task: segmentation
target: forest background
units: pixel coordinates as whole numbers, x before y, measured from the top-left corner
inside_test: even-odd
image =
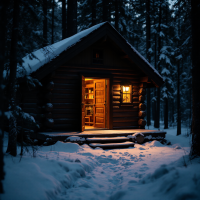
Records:
[[[1,18],[0,23],[1,30],[0,33],[0,74],[3,74],[3,70],[10,71],[10,78],[7,83],[1,78],[1,85],[9,84],[9,99],[11,110],[15,110],[15,105],[12,100],[15,99],[15,87],[18,83],[16,77],[17,66],[22,65],[22,58],[27,55],[36,50],[59,41],[101,22],[106,21],[110,22],[120,34],[140,52],[158,71],[163,77],[166,83],[160,88],[147,90],[147,126],[153,123],[155,128],[166,128],[177,125],[177,135],[181,134],[181,125],[192,127],[192,50],[193,44],[192,44],[191,1],[185,0],[166,1],[160,0],[63,0],[59,1],[55,0],[1,0],[0,11]],[[0,98],[0,111],[4,111],[3,103],[6,99]],[[0,114],[1,127],[3,124],[3,114]],[[164,127],[160,127],[160,121],[164,121]],[[11,126],[14,127],[16,122],[11,120]],[[0,95],[3,96],[3,87],[1,87]],[[1,158],[1,165],[3,168],[3,162]],[[4,175],[2,173],[0,180]]]

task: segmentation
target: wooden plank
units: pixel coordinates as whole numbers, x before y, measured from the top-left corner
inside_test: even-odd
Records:
[[[126,122],[131,122],[138,121],[139,117],[116,117],[118,118],[114,117],[113,118],[113,122],[120,122],[118,123]]]
[[[75,111],[77,108],[77,104],[73,103],[53,103],[54,110],[55,109],[60,109],[60,111],[63,109],[71,108],[72,109],[76,108]]]
[[[54,85],[54,89],[73,89],[71,88],[75,89],[78,89],[78,84],[65,84],[57,83]]]
[[[138,126],[138,121],[132,121],[130,122],[113,122],[113,127],[117,127],[124,126],[122,127],[134,126]]]
[[[113,105],[117,105],[120,104],[120,101],[113,101]]]
[[[146,77],[142,77],[140,78],[140,82],[149,82],[150,84],[151,80],[147,75]]]
[[[139,110],[139,105],[137,108],[131,107],[129,109],[125,108],[121,108],[116,110],[114,109],[113,108],[113,113],[118,112],[124,112],[124,113],[128,112],[126,113],[131,112],[138,112]]]
[[[65,98],[61,99],[53,98],[51,99],[51,103],[76,103],[78,106],[78,102],[80,100],[76,98],[72,98],[68,99],[70,98],[67,98],[63,99]]]
[[[121,87],[120,84],[118,85],[113,85],[113,90],[117,90],[121,91]]]
[[[144,83],[140,83],[139,86],[141,88],[146,88],[147,87],[147,83],[146,82]]]
[[[114,112],[113,114],[113,118],[118,117],[138,117],[138,112]]]
[[[67,89],[54,88],[53,93],[66,94],[71,94],[75,93],[75,90],[73,88]],[[78,94],[78,91],[77,92]]]
[[[113,96],[113,100],[116,101],[121,99],[121,96]]]
[[[65,113],[64,113],[54,112],[56,113],[52,113],[52,117],[53,119],[66,118],[70,118],[75,119],[73,118],[78,118],[78,112],[74,113],[75,112],[67,113],[69,112]]]
[[[61,118],[57,119],[54,119],[54,123],[57,124],[67,124],[76,123],[77,124],[78,123],[78,119],[76,118],[72,119],[74,118]]]
[[[110,113],[109,125],[109,129],[113,129],[113,105],[114,107],[113,102],[113,92],[114,92],[112,88],[113,88],[113,76],[112,78],[111,76],[109,85],[109,89],[110,95],[109,93],[110,97],[109,95],[110,107],[110,112],[109,115]]]
[[[117,127],[113,127],[113,129],[139,129],[139,126],[115,126]]]
[[[58,78],[54,78],[53,81],[56,85],[56,83],[67,84],[71,84],[78,83],[78,80],[74,79],[69,79],[65,78],[65,79]]]
[[[93,148],[99,147],[103,149],[110,149],[121,148],[125,148],[134,147],[134,143],[132,142],[127,142],[123,143],[116,143],[108,144],[104,144],[92,143],[88,145]]]
[[[66,94],[54,93],[53,91],[52,95],[52,99],[74,99],[78,98],[78,94],[76,90],[76,93]]]
[[[94,84],[95,96],[95,107],[94,122],[95,122],[94,126],[97,127],[101,128],[105,128],[105,79],[101,79],[97,80],[94,80]]]
[[[55,132],[55,130],[58,131],[70,131],[71,130],[76,131],[77,130],[78,132],[77,124],[73,124],[69,123],[71,124],[54,124],[54,127],[52,128]]]
[[[113,96],[121,96],[121,95],[120,91],[113,91]]]
[[[133,96],[132,100],[133,98],[133,102],[135,102],[139,103],[139,97],[137,97]]]

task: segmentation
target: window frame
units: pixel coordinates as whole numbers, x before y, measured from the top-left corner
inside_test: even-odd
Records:
[[[132,104],[132,84],[122,84],[121,87],[121,105],[128,105]],[[128,87],[126,86],[130,87],[130,102],[123,102],[123,96],[124,92],[123,91],[123,87]]]

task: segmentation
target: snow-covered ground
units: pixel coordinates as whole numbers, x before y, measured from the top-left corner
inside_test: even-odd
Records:
[[[8,155],[5,156],[5,168],[6,176],[3,182],[5,193],[1,197],[2,200],[63,200],[130,200],[134,199],[141,200],[194,200],[200,200],[200,159],[190,161],[188,156],[190,149],[190,142],[191,138],[186,136],[187,130],[183,127],[181,136],[176,136],[176,129],[170,128],[167,132],[166,139],[172,143],[172,145],[164,145],[157,141],[148,142],[142,145],[136,144],[135,147],[126,149],[104,150],[98,148],[92,149],[87,145],[80,146],[74,143],[66,143],[58,142],[51,146],[43,146],[38,149],[34,158],[31,151],[20,159],[20,155],[15,158]]]

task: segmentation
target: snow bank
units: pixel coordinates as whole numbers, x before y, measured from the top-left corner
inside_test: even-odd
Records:
[[[166,136],[173,145],[163,145],[157,141],[153,141],[140,145],[136,143],[134,148],[105,150],[99,148],[93,149],[85,144],[81,146],[74,143],[68,143],[58,142],[51,146],[45,146],[38,149],[35,157],[28,153],[20,160],[20,157],[12,158],[9,156],[4,156],[6,177],[3,182],[5,193],[1,197],[2,200],[36,200],[34,199],[48,200],[57,199],[62,200],[66,199],[71,200],[103,200],[132,200],[133,198],[139,200],[144,200],[148,199],[153,200],[200,200],[200,170],[199,172],[200,162],[198,159],[190,161],[188,155],[190,150],[189,137],[181,136],[176,136],[176,129],[170,129]],[[4,140],[4,152],[6,149],[7,140]]]

